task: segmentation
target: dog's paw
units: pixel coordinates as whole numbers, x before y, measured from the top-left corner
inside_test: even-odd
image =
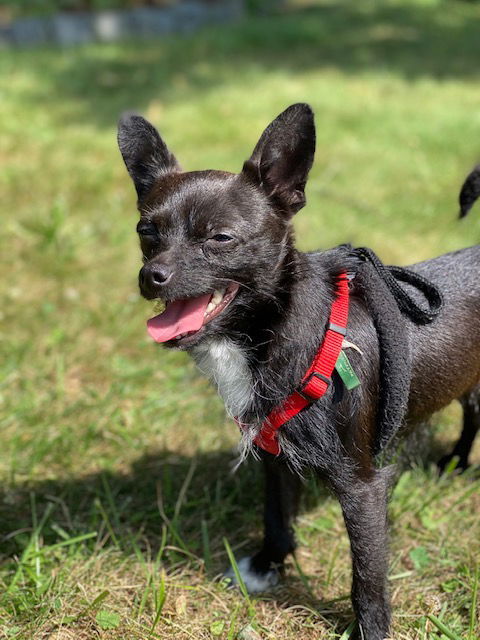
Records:
[[[242,579],[248,592],[252,594],[269,591],[277,585],[279,581],[279,573],[274,569],[270,569],[266,572],[259,572],[252,566],[251,557],[245,557],[237,562],[237,566]],[[233,584],[237,584],[237,580],[234,572],[231,567],[225,574],[225,577],[230,579]]]

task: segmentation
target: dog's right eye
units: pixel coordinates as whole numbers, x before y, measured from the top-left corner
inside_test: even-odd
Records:
[[[235,239],[231,236],[225,233],[220,233],[211,237],[210,239],[216,242],[223,243],[231,242],[231,241]]]
[[[156,226],[152,223],[139,222],[136,227],[137,233],[141,236],[158,236],[158,231]]]

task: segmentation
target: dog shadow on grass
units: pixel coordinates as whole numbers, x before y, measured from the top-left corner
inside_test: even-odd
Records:
[[[113,549],[126,559],[142,559],[158,572],[162,567],[173,575],[184,569],[189,573],[198,573],[213,581],[220,579],[228,564],[225,539],[237,558],[257,550],[261,534],[263,488],[262,465],[255,461],[248,461],[232,474],[233,452],[229,450],[203,453],[191,456],[165,451],[144,455],[136,460],[127,472],[105,470],[81,477],[45,481],[19,489],[4,489],[0,494],[0,520],[1,560],[12,568],[13,575],[34,538],[41,541],[42,548],[54,548],[75,539],[87,547],[86,554],[96,555],[106,549]],[[332,513],[331,502],[321,511],[328,516],[315,520],[313,529],[302,523],[302,535],[307,530],[307,556],[300,551],[298,563],[289,559],[286,579],[272,592],[260,597],[278,607],[322,621],[334,630],[347,627],[353,617],[348,593],[350,570],[347,538],[338,538],[342,528],[340,512]],[[327,489],[312,479],[307,479],[302,512],[307,512],[328,497]],[[339,562],[319,574],[309,576],[310,554],[317,570],[323,556],[317,549],[330,547],[329,559],[335,556],[333,548],[338,543]],[[428,460],[436,459],[446,450],[427,437]],[[324,525],[332,530],[317,533]]]
[[[237,558],[251,553],[258,548],[261,536],[263,473],[261,464],[255,461],[247,462],[236,472],[232,474],[232,451],[218,451],[190,457],[169,452],[144,455],[135,462],[128,473],[105,471],[78,478],[41,482],[24,489],[4,490],[0,498],[0,535],[3,561],[15,567],[31,540],[36,524],[43,547],[61,544],[70,538],[93,535],[83,542],[95,553],[107,548],[114,548],[126,557],[139,557],[166,569],[188,568],[206,574],[210,580],[218,580],[228,565],[225,539]],[[298,571],[290,561],[287,579],[276,589],[265,596],[265,600],[273,600],[281,607],[293,607],[312,614],[316,612],[334,625],[347,623],[353,618],[347,593],[337,601],[326,601],[310,587],[308,576]],[[304,509],[308,509],[327,497],[327,492],[312,480],[307,482]]]

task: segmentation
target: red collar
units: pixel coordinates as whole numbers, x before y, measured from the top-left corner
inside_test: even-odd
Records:
[[[348,322],[349,298],[349,289],[347,273],[343,272],[337,278],[337,287],[336,296],[332,306],[329,318],[329,325],[323,341],[318,350],[310,367],[306,373],[299,388],[287,397],[281,406],[274,409],[267,417],[254,441],[256,445],[270,453],[276,455],[280,454],[280,447],[276,436],[278,429],[305,408],[323,396],[327,391],[331,383],[331,376],[340,353]]]

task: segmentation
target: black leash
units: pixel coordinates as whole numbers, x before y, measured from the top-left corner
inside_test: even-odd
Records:
[[[373,448],[376,455],[385,450],[394,438],[405,419],[408,407],[412,363],[409,345],[409,334],[405,317],[417,325],[424,325],[432,322],[439,314],[443,305],[443,297],[439,289],[423,276],[407,268],[384,265],[375,253],[369,248],[350,248],[350,255],[360,261],[355,281],[371,315],[378,336],[380,360],[380,390],[378,403],[377,430]],[[423,294],[427,304],[425,309],[404,289],[401,282],[411,286]]]
[[[395,266],[386,266],[370,248],[353,248],[352,253],[363,261],[371,264],[390,290],[401,312],[417,324],[424,325],[432,322],[439,314],[443,305],[443,297],[439,289],[432,283],[421,275],[407,268]],[[427,309],[422,308],[404,289],[398,282],[403,282],[412,286],[419,290],[425,298],[428,305]]]

